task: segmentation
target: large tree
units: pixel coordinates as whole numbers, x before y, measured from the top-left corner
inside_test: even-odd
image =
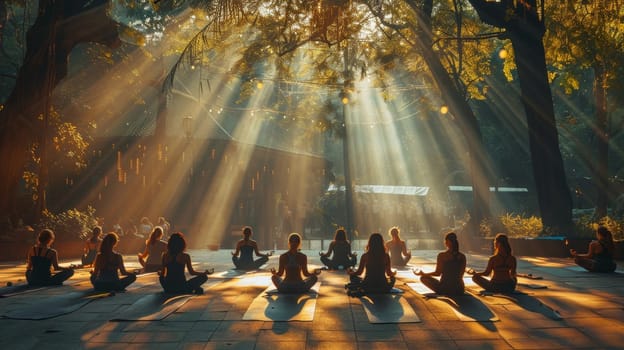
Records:
[[[4,214],[15,215],[18,208],[17,204],[18,186],[24,170],[30,148],[33,143],[41,144],[46,137],[48,120],[47,116],[50,112],[50,95],[53,89],[67,73],[68,58],[72,49],[79,43],[94,42],[116,47],[119,43],[117,24],[107,16],[108,1],[103,0],[87,2],[68,2],[48,0],[39,3],[37,18],[28,31],[26,53],[13,90],[0,114],[0,161],[3,165],[3,170],[0,174],[0,213]]]
[[[567,182],[560,150],[552,97],[548,76],[543,39],[545,31],[543,9],[536,0],[515,1],[507,0],[495,2],[484,0],[469,0],[482,20],[486,23],[505,30],[504,37],[509,39],[513,46],[516,65],[528,127],[533,172],[538,196],[538,202],[544,227],[552,234],[568,234],[573,231],[572,216],[572,200]]]
[[[622,22],[624,7],[621,1],[604,0],[572,1],[567,0],[563,6],[560,4],[547,6],[545,10],[550,19],[547,25],[549,30],[545,38],[547,45],[547,58],[553,65],[557,83],[563,86],[565,92],[570,93],[581,88],[580,82],[587,77],[594,79],[586,85],[592,85],[593,99],[589,98],[589,106],[593,107],[594,118],[583,123],[593,132],[592,144],[582,144],[582,148],[591,149],[591,152],[579,152],[579,155],[592,171],[592,179],[597,190],[595,217],[600,218],[606,216],[609,201],[616,198],[609,184],[609,142],[620,130],[610,121],[616,105],[609,102],[609,95],[614,101],[622,98],[624,71],[620,65],[624,60],[624,26]],[[572,110],[568,116],[574,120],[585,120],[581,114]],[[573,31],[565,28],[576,28]]]

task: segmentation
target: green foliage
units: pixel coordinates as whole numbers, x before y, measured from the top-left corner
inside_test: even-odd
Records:
[[[543,235],[543,226],[541,218],[534,216],[527,217],[522,215],[507,213],[499,217],[501,228],[496,227],[489,221],[484,220],[480,226],[480,232],[487,237],[491,237],[502,231],[510,237],[524,238],[533,237],[538,237]]]
[[[56,236],[56,240],[63,240],[68,241],[82,239],[93,227],[97,225],[98,221],[95,215],[95,209],[90,206],[85,211],[81,211],[77,209],[72,209],[56,214],[46,210],[43,214],[41,221],[37,224],[37,228],[40,229],[48,228],[53,230]]]
[[[605,226],[611,231],[614,239],[619,240],[624,239],[624,218],[615,218],[608,216],[596,220],[590,215],[583,215],[575,223],[575,228],[576,236],[582,238],[595,238],[595,232],[599,226]]]

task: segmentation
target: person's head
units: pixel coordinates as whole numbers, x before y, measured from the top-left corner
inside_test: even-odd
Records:
[[[92,230],[92,237],[99,237],[101,235],[102,231],[102,227],[100,226],[95,226]]]
[[[39,244],[45,246],[46,246],[50,245],[53,241],[55,237],[55,236],[52,230],[48,229],[43,229],[39,234],[37,239]]]
[[[162,227],[158,226],[155,226],[153,229],[147,242],[149,244],[153,244],[157,241],[161,239],[163,235],[163,231]]]
[[[149,219],[150,218],[144,217],[142,217],[140,221],[140,223],[146,225],[150,225],[151,223]]]
[[[346,241],[346,232],[344,229],[340,228],[335,231],[334,240],[335,241]]]
[[[459,251],[459,245],[456,233],[452,232],[450,232],[445,235],[445,244],[448,249],[454,254],[458,253]]]
[[[186,242],[183,233],[179,232],[174,232],[170,237],[167,245],[168,251],[171,255],[175,255],[183,252],[186,248]]]
[[[389,229],[389,235],[390,235],[392,239],[399,239],[400,237],[400,231],[398,227],[394,226]]]
[[[288,243],[291,250],[295,249],[299,249],[299,246],[300,248],[302,238],[301,237],[298,233],[291,233],[288,237]]]
[[[495,236],[494,243],[495,251],[495,255],[501,254],[504,255],[511,256],[512,252],[512,251],[508,238],[505,234],[499,233]]]
[[[596,235],[599,240],[609,241],[613,241],[612,233],[610,231],[607,227],[603,226],[599,226],[596,231]]]
[[[244,239],[249,239],[251,236],[253,232],[252,233],[252,228],[249,226],[244,226],[242,230],[242,232]]]
[[[119,239],[116,233],[112,232],[106,234],[102,241],[100,245],[100,250],[99,248],[100,253],[108,254],[113,252],[113,248],[115,247],[119,240]]]
[[[166,219],[165,218],[161,216],[162,217],[159,217],[157,221],[158,225],[162,225],[166,223]]]
[[[366,248],[367,252],[368,252],[375,255],[385,253],[385,246],[383,236],[379,233],[372,233],[369,238],[368,243]]]

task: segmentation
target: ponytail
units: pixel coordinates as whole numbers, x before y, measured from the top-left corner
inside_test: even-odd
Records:
[[[451,244],[450,243],[451,252],[454,257],[457,257],[459,253],[459,245],[456,233],[452,232],[446,234],[445,239],[446,240],[448,240]]]

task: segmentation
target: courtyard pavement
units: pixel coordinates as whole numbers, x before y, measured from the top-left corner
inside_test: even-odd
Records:
[[[125,292],[104,296],[91,293],[88,269],[79,269],[63,286],[22,290],[16,294],[9,294],[8,281],[15,287],[23,284],[24,262],[0,263],[0,295],[0,345],[0,349],[224,349],[474,349],[624,349],[624,271],[624,264],[620,263],[616,274],[592,274],[576,268],[571,259],[519,257],[518,272],[542,279],[520,277],[519,296],[483,296],[472,286],[468,289],[473,299],[494,316],[489,321],[471,321],[454,311],[458,305],[424,297],[406,284],[418,281],[411,272],[411,268],[430,270],[434,268],[437,251],[413,251],[410,269],[401,270],[395,286],[403,292],[400,296],[419,318],[420,322],[371,323],[363,306],[363,299],[348,297],[343,288],[348,279],[345,271],[325,271],[318,277],[321,283],[310,321],[260,321],[244,320],[244,316],[256,298],[270,286],[269,267],[276,267],[278,252],[272,257],[265,269],[245,274],[234,273],[231,269],[230,251],[189,250],[197,270],[216,269],[205,285],[205,294],[191,297],[178,308],[157,320],[114,321],[121,315],[147,296],[161,294],[156,274],[139,275],[136,283]],[[33,307],[44,309],[73,293],[94,298],[67,310],[61,315],[38,320],[15,319],[24,309],[33,314]],[[479,270],[484,268],[488,256],[468,254],[468,266]],[[320,266],[317,250],[304,250],[312,265]],[[125,256],[126,266],[131,269],[138,268],[136,256]],[[79,261],[63,261],[63,266]]]

